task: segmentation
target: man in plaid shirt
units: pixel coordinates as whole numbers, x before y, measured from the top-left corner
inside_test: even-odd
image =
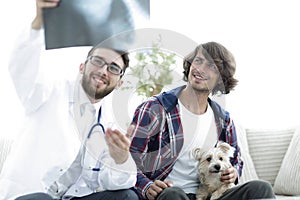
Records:
[[[231,160],[232,167],[222,173],[221,181],[238,184],[238,180],[242,173],[243,163],[239,146],[238,147],[236,132],[234,124],[228,112],[221,108],[219,104],[209,98],[209,94],[227,94],[236,86],[237,81],[233,76],[235,72],[235,62],[231,53],[223,46],[215,42],[209,42],[199,46],[185,58],[183,65],[184,71],[184,79],[188,83],[185,85],[152,97],[148,100],[140,105],[136,110],[131,124],[135,127],[130,150],[133,157],[137,165],[138,171],[136,189],[140,199],[170,199],[175,200],[180,199],[196,199],[196,191],[199,186],[199,180],[197,172],[197,161],[191,157],[191,151],[196,147],[204,148],[207,147],[212,147],[219,141],[223,141],[228,143],[235,148],[234,156]],[[249,182],[231,189],[224,193],[220,199],[259,199],[274,198],[274,194],[269,183],[257,180]]]

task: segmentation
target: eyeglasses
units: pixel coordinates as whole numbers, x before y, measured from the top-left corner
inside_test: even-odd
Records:
[[[95,56],[89,56],[88,59],[93,65],[98,67],[101,68],[105,65],[107,65],[107,69],[111,74],[118,75],[123,75],[123,69],[116,64],[114,63],[108,63],[103,59],[101,57]]]

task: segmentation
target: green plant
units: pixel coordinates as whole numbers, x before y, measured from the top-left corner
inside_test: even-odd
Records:
[[[129,67],[130,71],[129,75],[133,76],[136,80],[135,81],[131,80],[126,82],[130,85],[122,88],[124,89],[128,89],[132,88],[136,89],[137,95],[144,97],[149,97],[154,95],[160,93],[165,85],[171,84],[173,79],[172,72],[175,67],[176,62],[175,58],[176,54],[168,52],[162,50],[158,42],[154,43],[153,44],[152,48],[144,49],[134,53],[134,57],[136,62],[135,65]]]

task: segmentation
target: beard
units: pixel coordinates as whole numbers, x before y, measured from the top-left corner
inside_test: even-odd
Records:
[[[108,95],[109,94],[114,90],[114,87],[107,87],[103,89],[99,89],[99,87],[94,87],[91,80],[91,77],[84,73],[82,77],[82,86],[84,90],[87,94],[89,96],[92,98],[97,99],[95,100],[101,99]],[[111,84],[110,83],[107,79],[107,85]]]
[[[191,72],[190,73],[188,77],[188,84],[192,87],[195,92],[204,93],[211,93],[216,86],[217,83],[216,80],[212,80],[211,78],[206,76],[207,75],[201,75],[204,77],[202,78],[207,80],[203,80],[202,81],[197,83],[197,79],[195,78]]]
[[[208,84],[206,83],[199,85],[196,84],[189,80],[188,82],[188,86],[189,84],[190,86],[195,92],[202,93],[210,93],[211,91],[211,89],[210,89]]]

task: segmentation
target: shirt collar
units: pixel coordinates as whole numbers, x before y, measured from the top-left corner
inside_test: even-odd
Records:
[[[187,86],[185,85],[181,86],[180,86],[169,91],[164,92],[156,96],[155,96],[163,107],[164,107],[167,112],[170,112],[178,103],[178,99],[180,92]],[[212,109],[215,115],[216,116],[220,117],[223,120],[227,120],[228,112],[227,112],[216,102],[208,98],[208,102]]]
[[[186,86],[184,85],[182,86],[181,86],[166,92],[164,92],[156,96],[155,96],[160,102],[163,106],[167,112],[169,112],[176,106],[178,102],[178,98],[180,93]]]
[[[97,111],[96,113],[98,113],[98,110],[99,110],[103,103],[103,99],[96,103],[92,104],[84,90],[81,84],[80,83],[79,90],[79,97],[78,97],[80,108],[81,115],[83,115],[87,106],[93,106],[96,111]]]

